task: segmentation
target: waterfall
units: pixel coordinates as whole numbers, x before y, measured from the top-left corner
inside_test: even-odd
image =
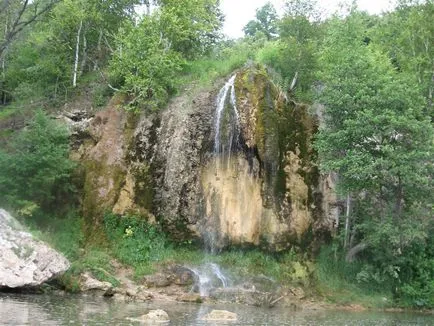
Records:
[[[223,157],[227,155],[230,156],[232,150],[237,150],[233,146],[239,144],[240,127],[239,120],[239,115],[236,104],[235,88],[234,85],[236,75],[233,75],[225,84],[221,89],[218,94],[216,102],[215,134],[214,145],[214,154],[221,154]]]
[[[217,264],[213,263],[207,263],[197,268],[193,268],[189,269],[196,275],[196,280],[194,285],[194,289],[203,297],[209,296],[211,289],[220,287],[225,288],[230,285],[230,281]]]

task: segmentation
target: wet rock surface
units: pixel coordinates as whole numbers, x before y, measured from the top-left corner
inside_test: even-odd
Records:
[[[155,309],[157,310],[152,310],[148,312],[148,313],[137,318],[127,318],[132,321],[137,321],[143,323],[150,324],[167,323],[171,322],[169,316],[166,311],[165,311],[161,309]]]
[[[237,320],[237,314],[226,310],[212,310],[212,311],[201,318],[201,320],[208,321],[233,321]]]
[[[41,241],[36,239],[29,233],[24,228],[20,223],[4,210],[0,208],[0,288],[10,288],[33,287],[38,286],[62,274],[68,269],[70,265],[67,259],[62,255]]]
[[[120,215],[131,214],[140,215],[152,222],[158,221],[173,239],[181,241],[200,240],[217,250],[230,245],[257,246],[270,251],[282,251],[298,244],[315,249],[329,236],[335,226],[338,212],[335,204],[334,183],[331,177],[319,175],[312,140],[318,128],[318,120],[308,112],[308,107],[289,100],[272,82],[265,68],[258,66],[242,68],[232,79],[233,87],[222,100],[217,98],[224,81],[217,81],[211,89],[191,90],[171,100],[166,109],[158,113],[144,113],[135,116],[118,109],[114,98],[105,110],[97,113],[87,127],[88,138],[75,150],[75,156],[84,166],[83,213],[91,225],[101,224],[101,215],[108,210]],[[218,133],[222,138],[218,144],[226,146],[224,152],[214,152]],[[224,104],[220,124],[217,128],[217,103]],[[186,279],[178,278],[180,284],[190,281]],[[83,118],[69,117],[72,122]]]

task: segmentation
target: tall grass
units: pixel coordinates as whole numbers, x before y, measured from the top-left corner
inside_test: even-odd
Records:
[[[392,295],[389,289],[374,284],[358,283],[357,276],[363,267],[359,262],[348,263],[336,253],[332,246],[324,246],[316,260],[315,269],[316,287],[319,293],[331,302],[339,304],[360,304],[366,307],[386,307],[392,305]]]
[[[248,61],[253,59],[258,45],[253,42],[245,41],[240,41],[232,44],[223,45],[207,56],[188,62],[184,67],[183,72],[183,76],[180,77],[179,84],[184,85],[193,83],[200,86],[207,87],[218,78],[225,77],[248,62]]]

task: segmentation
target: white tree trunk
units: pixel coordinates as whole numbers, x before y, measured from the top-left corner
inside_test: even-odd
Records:
[[[100,29],[99,34],[97,45],[97,54],[96,58],[94,62],[93,71],[97,71],[99,63],[99,61],[101,54],[101,44],[103,35],[103,31],[104,30]]]
[[[291,83],[290,88],[289,86],[289,91],[292,92],[295,88],[297,83],[298,77],[298,71],[296,71]]]
[[[80,45],[80,38],[83,22],[81,19],[80,24],[77,33],[76,47],[75,54],[74,70],[73,75],[73,87],[76,87],[77,78],[78,68],[79,53]]]
[[[346,217],[345,224],[344,243],[344,248],[347,248],[348,244],[348,240],[350,225],[350,209],[351,199],[350,194],[347,194],[346,207]]]
[[[82,54],[82,58],[80,67],[79,76],[81,76],[82,75],[86,65],[87,61],[87,43],[86,34],[86,30],[84,30],[83,35],[83,41]]]

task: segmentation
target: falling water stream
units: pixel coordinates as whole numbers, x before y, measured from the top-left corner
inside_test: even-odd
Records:
[[[214,153],[223,157],[226,155],[230,156],[234,143],[237,144],[240,130],[239,119],[239,115],[236,104],[235,88],[234,85],[236,75],[233,75],[225,84],[219,92],[216,103],[215,131],[214,148]],[[226,134],[223,136],[227,138],[225,142],[222,141],[222,130],[223,126],[228,128]],[[226,112],[227,117],[231,120],[226,124],[222,121]],[[229,107],[226,105],[228,100],[229,99],[230,103]]]
[[[215,123],[214,128],[215,132],[214,145],[214,154],[216,161],[216,170],[226,162],[228,166],[231,161],[231,154],[238,150],[240,131],[239,113],[237,109],[234,83],[237,75],[233,75],[225,84],[219,92],[216,100]],[[211,289],[219,287],[225,288],[232,284],[230,279],[218,264],[207,262],[198,267],[191,268],[196,277],[194,288],[202,296],[209,296]],[[217,233],[218,225],[214,224],[209,227],[205,232],[204,237],[206,250],[212,255],[217,253]]]

